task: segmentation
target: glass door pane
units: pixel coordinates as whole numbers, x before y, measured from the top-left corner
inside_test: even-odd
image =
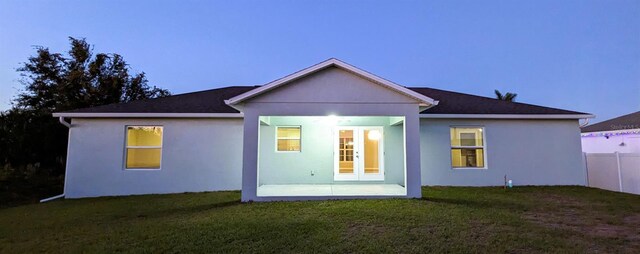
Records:
[[[344,174],[354,174],[354,130],[339,130],[339,153],[338,157],[339,163],[339,173]]]
[[[379,143],[382,136],[381,131],[374,129],[364,129],[364,142],[363,146],[364,150],[364,174],[376,174],[380,173],[380,164],[379,166],[380,158]]]

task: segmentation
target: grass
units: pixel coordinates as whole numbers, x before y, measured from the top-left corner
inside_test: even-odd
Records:
[[[519,187],[506,191],[499,188],[424,187],[422,199],[402,199],[255,203],[239,203],[240,192],[221,192],[98,198],[62,201],[0,209],[0,253],[63,252],[205,252],[245,253],[356,252],[457,252],[568,252],[572,253],[595,252],[640,252],[640,196],[580,187]]]
[[[57,195],[63,192],[63,185],[64,179],[61,177],[55,177],[44,174],[37,174],[26,178],[22,177],[8,178],[6,179],[0,176],[0,209],[3,208],[22,205],[37,203],[42,199]]]

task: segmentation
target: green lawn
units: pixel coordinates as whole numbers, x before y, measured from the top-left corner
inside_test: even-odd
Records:
[[[271,253],[292,252],[484,252],[640,252],[640,196],[605,191],[581,187],[520,187],[506,191],[499,188],[424,187],[422,199],[405,199],[251,203],[239,203],[239,192],[222,192],[99,198],[56,201],[50,203],[0,209],[0,253],[65,252],[263,252]]]

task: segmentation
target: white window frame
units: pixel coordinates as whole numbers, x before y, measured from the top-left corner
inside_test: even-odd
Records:
[[[488,169],[487,150],[486,130],[484,126],[450,126],[449,133],[450,134],[452,129],[456,128],[463,129],[481,129],[482,135],[482,146],[454,146],[452,143],[451,137],[449,136],[449,141],[450,145],[449,152],[451,167],[454,170],[466,170],[470,169],[477,170],[484,170]],[[453,167],[453,161],[452,150],[455,149],[483,149],[483,167]],[[457,138],[460,139],[460,137]]]
[[[156,171],[161,170],[162,166],[163,151],[164,133],[164,125],[126,125],[124,130],[125,132],[124,155],[123,165],[123,169],[127,171]],[[129,148],[148,149],[160,149],[160,160],[159,167],[155,168],[127,168],[127,151]],[[160,142],[160,146],[128,146],[128,131],[129,127],[158,127],[162,129],[162,134]]]
[[[302,151],[302,126],[300,125],[285,125],[281,126],[276,126],[275,131],[275,143],[274,147],[276,153],[301,153]],[[280,140],[299,140],[300,142],[300,149],[297,151],[282,151],[278,150],[278,141]],[[300,133],[300,134],[299,138],[279,138],[278,135],[278,129],[280,128],[298,128]]]

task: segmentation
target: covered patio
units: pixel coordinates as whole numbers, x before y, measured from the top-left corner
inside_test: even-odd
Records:
[[[226,100],[226,104],[242,112],[244,121],[242,187],[242,201],[260,201],[384,197],[421,197],[420,174],[419,112],[438,103],[433,99],[335,59],[328,60]]]
[[[406,196],[406,172],[404,150],[404,117],[396,116],[260,116],[258,163],[257,197],[348,196]]]

